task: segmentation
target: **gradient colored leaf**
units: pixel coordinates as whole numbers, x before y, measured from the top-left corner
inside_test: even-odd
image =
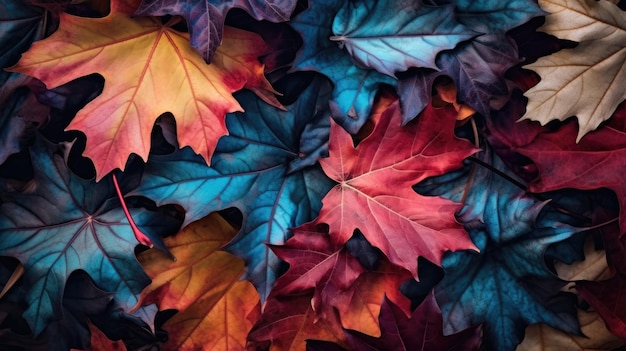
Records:
[[[436,69],[435,58],[439,52],[453,48],[460,42],[472,38],[476,33],[458,22],[453,15],[453,6],[442,6],[432,7],[422,5],[420,0],[415,3],[398,1],[388,2],[367,0],[358,2],[345,2],[334,17],[332,28],[334,35],[329,39],[338,42],[339,47],[346,50],[357,64],[374,69],[391,77],[397,72],[404,71],[411,67],[423,67]]]
[[[123,309],[128,310],[137,303],[137,296],[149,281],[135,258],[133,251],[137,243],[109,179],[98,183],[85,180],[71,173],[62,157],[52,145],[38,138],[31,152],[35,174],[33,192],[11,192],[2,194],[3,201],[0,208],[0,255],[18,258],[25,267],[24,279],[29,287],[25,297],[28,307],[24,315],[36,334],[41,333],[47,324],[61,315],[61,302],[65,283],[71,273],[80,269],[86,271],[101,289],[114,292]],[[141,215],[144,209],[130,209],[140,226],[155,221],[157,217],[162,220],[162,216]]]
[[[262,40],[255,34],[232,28],[227,29],[224,43],[212,64],[208,65],[189,44],[187,35],[171,28],[172,21],[164,25],[156,18],[130,17],[135,4],[117,0],[113,0],[110,14],[103,18],[84,18],[61,13],[59,28],[52,36],[35,43],[10,70],[30,75],[42,80],[50,90],[74,79],[93,73],[100,73],[105,79],[104,92],[78,112],[66,130],[80,130],[88,137],[84,154],[94,162],[98,181],[110,171],[118,168],[123,170],[129,155],[133,152],[146,160],[150,147],[150,135],[154,122],[162,113],[171,112],[177,120],[178,141],[181,147],[190,146],[209,162],[219,138],[227,133],[223,118],[226,113],[242,109],[230,93],[246,86],[272,89],[263,76],[263,68],[256,58],[266,50]]]
[[[349,288],[365,269],[354,256],[350,255],[344,246],[336,246],[332,244],[328,233],[310,223],[307,223],[293,230],[294,235],[283,246],[272,246],[272,249],[280,259],[289,263],[290,268],[280,279],[286,284],[279,284],[274,290],[276,294],[288,294],[296,292],[302,292],[314,287],[316,288],[314,298],[318,300],[327,285],[333,285],[338,289],[344,290]]]
[[[214,213],[205,218],[191,224],[174,236],[164,239],[165,245],[178,260],[174,261],[160,251],[152,249],[141,254],[138,258],[153,282],[142,292],[143,303],[157,303],[160,309],[178,309],[178,313],[164,324],[163,328],[169,332],[168,342],[165,347],[168,350],[244,350],[246,337],[254,322],[247,321],[247,316],[259,306],[259,297],[250,282],[239,281],[244,271],[244,262],[235,256],[218,250],[236,234],[236,230],[218,214]]]
[[[253,282],[264,300],[268,295],[275,280],[280,261],[264,243],[281,244],[291,235],[289,229],[311,220],[316,216],[321,206],[321,198],[331,186],[330,182],[323,174],[318,165],[293,164],[299,160],[308,158],[303,145],[313,143],[312,151],[325,147],[312,140],[307,141],[302,138],[309,128],[323,127],[329,120],[327,109],[329,90],[328,82],[319,75],[309,81],[299,92],[299,98],[284,111],[266,104],[247,91],[237,95],[247,112],[229,115],[227,121],[230,135],[220,140],[210,168],[188,148],[166,156],[153,156],[147,164],[142,184],[133,194],[146,196],[160,204],[176,202],[186,210],[185,224],[201,218],[209,212],[234,207],[239,208],[243,215],[242,229],[226,249],[245,260],[247,268],[245,277]],[[294,79],[287,90],[296,89],[299,79]]]
[[[189,28],[191,45],[197,49],[206,62],[210,63],[218,47],[222,42],[226,13],[233,8],[242,8],[256,20],[266,20],[274,22],[288,21],[298,1],[292,0],[230,0],[226,1],[206,0],[183,1],[179,0],[143,0],[134,15],[142,16],[180,15],[186,18]]]
[[[570,333],[578,333],[578,327],[574,312],[574,302],[567,294],[558,292],[565,283],[557,278],[545,265],[543,255],[548,245],[564,240],[582,230],[561,222],[561,213],[526,194],[524,190],[487,168],[468,165],[463,170],[428,180],[418,185],[419,192],[458,200],[465,198],[465,206],[458,214],[458,218],[464,225],[481,253],[467,252],[450,253],[443,258],[444,278],[435,288],[436,297],[443,313],[445,334],[454,333],[484,322],[485,343],[488,348],[499,350],[511,350],[523,340],[525,326],[535,323],[545,323]],[[501,160],[489,152],[479,154],[480,160],[516,179],[504,166]],[[471,186],[467,189],[467,181],[471,181]]]
[[[265,349],[262,345],[269,342],[269,351],[297,351],[306,349],[306,340],[310,339],[332,341],[345,345],[345,337],[340,324],[335,315],[330,315],[328,319],[318,318],[312,307],[310,294],[279,296],[273,296],[268,299],[261,317],[248,336],[252,345]]]
[[[348,330],[347,334],[351,349],[355,351],[370,350],[387,350],[410,351],[415,350],[450,351],[454,350],[463,351],[478,350],[482,340],[482,328],[478,326],[449,336],[443,336],[441,313],[437,305],[433,294],[429,294],[425,300],[414,310],[411,316],[407,317],[401,309],[386,298],[383,302],[379,319],[382,333],[381,337],[376,338],[360,333]]]
[[[327,231],[308,223],[293,230],[295,235],[282,246],[271,247],[279,257],[291,264],[289,269],[277,282],[272,294],[280,295],[304,292],[312,288],[315,289],[311,304],[317,315],[330,320],[337,311],[343,327],[372,335],[380,335],[378,318],[383,297],[386,296],[400,307],[408,316],[411,302],[399,292],[400,285],[412,277],[408,271],[398,268],[381,259],[370,269],[366,269],[359,263],[359,259],[351,255],[347,247],[333,245]]]
[[[454,213],[460,206],[447,200],[429,198],[416,194],[411,186],[428,177],[445,173],[461,166],[461,161],[476,151],[468,141],[459,139],[453,133],[453,125],[457,115],[454,108],[436,109],[431,106],[412,124],[402,127],[399,103],[397,101],[377,118],[373,132],[355,148],[349,134],[335,124],[331,125],[330,157],[320,160],[324,172],[338,183],[323,199],[323,207],[315,222],[329,224],[331,239],[335,245],[342,245],[351,237],[355,229],[359,229],[370,243],[381,250],[393,264],[406,269],[417,277],[417,257],[421,256],[435,263],[439,263],[444,252],[475,248],[464,231],[454,218]]]
[[[546,23],[540,29],[559,38],[580,42],[575,48],[562,50],[524,67],[536,72],[543,78],[540,83],[525,93],[529,100],[526,114],[521,118],[539,121],[543,125],[553,120],[563,120],[576,115],[578,122],[578,130],[575,141],[579,142],[584,136],[610,117],[617,107],[626,97],[623,87],[626,83],[626,12],[609,1],[579,0],[540,0],[539,5],[550,14],[546,16]]]

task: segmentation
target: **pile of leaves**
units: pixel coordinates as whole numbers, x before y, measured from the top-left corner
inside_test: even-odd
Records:
[[[0,275],[0,348],[4,350],[557,350],[614,350],[626,343],[626,81],[626,1],[597,0],[432,0],[394,1],[97,0],[0,0]]]

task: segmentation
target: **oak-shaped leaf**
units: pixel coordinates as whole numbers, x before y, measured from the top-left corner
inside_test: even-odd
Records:
[[[578,143],[575,142],[577,127],[575,121],[569,121],[555,130],[549,130],[543,129],[530,143],[513,148],[512,150],[526,156],[532,160],[538,169],[539,175],[530,185],[531,191],[542,192],[565,188],[572,188],[584,190],[607,188],[615,192],[620,207],[619,224],[622,233],[626,231],[626,182],[621,175],[626,171],[626,166],[623,161],[626,156],[626,104],[622,104],[613,115],[612,119],[606,126],[588,135]]]
[[[306,349],[306,340],[312,339],[333,342],[346,346],[346,339],[340,323],[336,315],[332,315],[327,318],[319,318],[316,314],[311,305],[312,294],[305,293],[296,295],[280,296],[269,296],[261,316],[249,334],[250,346],[256,346],[260,349],[268,349],[274,351],[297,351]]]
[[[550,244],[562,241],[583,230],[560,221],[561,213],[529,195],[510,180],[523,182],[505,168],[501,160],[488,149],[479,155],[478,160],[503,173],[506,177],[494,172],[490,168],[469,164],[462,170],[427,180],[417,186],[418,191],[455,200],[465,199],[465,206],[457,215],[481,253],[468,251],[447,254],[443,260],[444,278],[435,288],[435,295],[442,310],[445,334],[451,334],[483,322],[485,336],[484,341],[489,349],[510,350],[523,340],[525,326],[535,323],[544,323],[569,333],[578,334],[573,294],[558,292],[565,283],[554,275],[544,263],[544,252]]]
[[[288,21],[298,1],[292,0],[196,0],[192,1],[174,0],[143,0],[135,14],[141,16],[179,15],[185,17],[189,28],[191,45],[197,49],[206,62],[210,63],[218,47],[222,42],[225,18],[228,11],[233,8],[240,8],[244,10],[256,20],[267,20],[273,22],[281,22]]]
[[[342,326],[371,335],[380,335],[380,329],[377,318],[379,314],[384,295],[403,309],[405,314],[409,315],[410,301],[400,291],[400,286],[412,277],[408,271],[395,267],[382,258],[372,269],[363,268],[358,258],[349,253],[346,247],[333,244],[327,230],[310,223],[294,229],[294,236],[287,241],[285,245],[272,247],[279,257],[289,263],[290,268],[276,283],[273,294],[277,296],[302,293],[314,288],[314,293],[311,304],[317,316],[331,320],[337,311]]]
[[[150,281],[135,258],[134,249],[138,243],[121,206],[110,179],[97,183],[80,178],[69,170],[61,154],[56,152],[55,147],[38,137],[30,152],[35,172],[32,192],[6,192],[2,194],[2,202],[0,209],[0,255],[15,257],[25,266],[25,272],[22,278],[28,288],[24,298],[28,307],[24,315],[36,335],[40,334],[51,320],[60,318],[62,297],[66,281],[72,272],[81,269],[88,273],[99,288],[115,293],[121,307],[128,311],[136,304],[139,293]],[[130,208],[131,213],[140,227],[163,216],[141,214],[148,211],[138,208]]]
[[[226,120],[230,135],[220,139],[210,167],[190,149],[186,148],[169,155],[161,156],[153,155],[147,163],[142,183],[133,194],[146,196],[159,204],[176,203],[186,210],[185,224],[206,216],[209,212],[236,207],[244,214],[241,231],[228,246],[227,250],[244,259],[247,267],[245,277],[253,282],[264,300],[272,288],[280,261],[264,243],[281,244],[291,235],[289,229],[311,220],[316,216],[321,206],[321,198],[332,185],[318,166],[296,161],[307,159],[306,150],[315,153],[324,148],[327,138],[319,134],[329,122],[328,108],[329,82],[317,74],[300,92],[299,98],[284,111],[266,104],[249,92],[242,92],[237,96],[246,112],[228,115]],[[294,89],[302,75],[287,75],[287,90]],[[317,137],[311,138],[307,130],[316,130]]]
[[[338,184],[323,198],[323,206],[315,223],[327,223],[330,228],[330,238],[335,245],[342,245],[351,238],[355,229],[359,229],[370,244],[381,250],[388,258],[390,262],[409,271],[417,278],[417,258],[421,256],[439,265],[444,252],[475,248],[465,231],[454,218],[454,214],[461,206],[448,200],[425,197],[415,193],[411,187],[425,178],[445,173],[460,167],[462,160],[477,151],[468,141],[457,138],[453,132],[456,113],[453,107],[436,109],[431,105],[412,123],[402,128],[399,102],[395,101],[381,115],[374,115],[374,128],[371,134],[354,147],[351,136],[337,124],[332,124],[329,148],[330,157],[319,160],[324,172]]]
[[[11,70],[38,78],[51,89],[88,74],[99,73],[105,78],[103,93],[80,110],[66,129],[82,131],[88,137],[84,155],[92,159],[96,168],[98,181],[110,171],[118,168],[123,170],[129,155],[133,152],[146,160],[150,147],[150,134],[155,121],[162,113],[171,112],[177,120],[178,141],[181,147],[190,146],[209,161],[219,138],[227,133],[224,121],[225,113],[242,110],[231,93],[245,87],[271,89],[263,74],[263,68],[257,57],[265,51],[265,44],[256,34],[233,28],[226,29],[224,42],[212,63],[208,66],[188,41],[188,34],[179,32],[172,27],[174,20],[163,25],[157,18],[143,17],[130,17],[135,6],[132,0],[112,0],[110,14],[102,18],[85,18],[62,13],[58,30],[46,39],[34,43]]]
[[[259,309],[259,296],[250,282],[240,280],[245,268],[242,260],[228,253],[218,250],[236,235],[236,230],[217,213],[213,213],[208,216],[189,225],[175,235],[164,239],[165,244],[177,260],[173,261],[161,251],[151,249],[140,254],[138,258],[153,282],[142,292],[142,303],[156,303],[161,310],[176,309],[180,311],[162,326],[168,333],[168,341],[163,347],[168,350],[245,350],[246,337],[254,322],[247,319],[248,315]]]
[[[415,3],[398,1],[386,2],[371,0],[356,2],[345,2],[335,16],[332,26],[333,35],[329,40],[337,42],[340,48],[345,49],[353,60],[359,65],[373,69],[390,76],[406,70],[411,67],[422,67],[436,69],[435,58],[439,52],[453,48],[460,42],[472,38],[476,33],[457,21],[454,15],[452,6],[423,6],[419,0]]]
[[[372,350],[389,350],[408,351],[427,350],[440,351],[456,350],[461,351],[478,350],[482,340],[482,326],[476,326],[452,335],[444,336],[442,329],[442,317],[432,292],[413,312],[411,316],[407,316],[399,307],[385,297],[379,318],[382,335],[378,338],[349,330],[346,331],[349,344],[354,351]]]
[[[577,116],[578,124],[577,142],[611,116],[618,106],[626,97],[623,87],[626,83],[626,12],[610,1],[578,0],[543,0],[538,2],[544,11],[551,12],[546,17],[546,23],[539,29],[560,38],[580,42],[575,48],[561,50],[551,55],[544,57],[525,67],[538,73],[542,78],[540,83],[525,93],[529,100],[526,114],[521,118],[534,120],[545,124],[553,120],[564,120],[573,116]]]

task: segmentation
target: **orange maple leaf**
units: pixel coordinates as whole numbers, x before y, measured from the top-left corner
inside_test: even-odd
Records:
[[[138,4],[133,0],[112,0],[110,14],[102,18],[85,18],[62,13],[58,30],[48,38],[34,43],[17,64],[7,70],[39,78],[49,88],[54,88],[80,77],[95,73],[101,74],[105,80],[103,93],[81,109],[66,130],[80,130],[88,136],[84,155],[92,159],[95,165],[98,180],[115,168],[124,169],[129,153],[135,153],[145,160],[149,154],[151,133],[154,122],[162,113],[170,112],[176,117],[179,147],[190,146],[209,163],[218,139],[227,133],[224,119],[226,113],[243,110],[231,93],[245,87],[260,91],[272,92],[271,87],[263,75],[263,67],[257,58],[267,50],[259,35],[234,28],[225,28],[223,41],[210,65],[206,64],[198,52],[190,45],[188,33],[179,32],[171,27],[177,18],[163,25],[158,18],[130,16]],[[271,99],[268,94],[260,94],[266,99]]]
[[[260,313],[260,298],[253,285],[248,281],[240,280],[245,268],[243,260],[219,249],[233,238],[237,231],[218,214],[214,213],[191,224],[174,236],[163,239],[165,244],[177,260],[173,261],[162,251],[151,249],[141,253],[138,258],[152,282],[142,293],[141,299],[143,304],[156,303],[161,310],[173,308],[178,309],[178,313],[164,324],[164,329],[168,331],[168,341],[164,349],[169,350],[229,350],[244,350],[248,333]]]

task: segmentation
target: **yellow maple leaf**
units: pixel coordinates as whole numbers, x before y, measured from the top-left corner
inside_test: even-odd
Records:
[[[35,43],[9,71],[19,72],[41,79],[49,89],[54,88],[80,77],[95,73],[101,74],[105,80],[103,93],[81,109],[66,130],[80,130],[88,136],[84,155],[92,159],[95,165],[98,180],[115,168],[124,169],[129,154],[134,153],[146,160],[150,149],[150,137],[154,122],[162,113],[171,112],[176,119],[179,147],[190,146],[209,163],[218,139],[227,133],[224,120],[226,113],[243,110],[231,94],[245,86],[260,91],[271,91],[271,87],[263,75],[263,67],[257,58],[267,50],[259,35],[230,27],[225,28],[223,40],[211,64],[206,64],[198,52],[190,45],[188,33],[180,32],[170,27],[176,22],[176,18],[164,24],[156,17],[131,17],[137,1],[112,0],[110,14],[102,18],[85,18],[62,13],[58,30],[49,37]]]

